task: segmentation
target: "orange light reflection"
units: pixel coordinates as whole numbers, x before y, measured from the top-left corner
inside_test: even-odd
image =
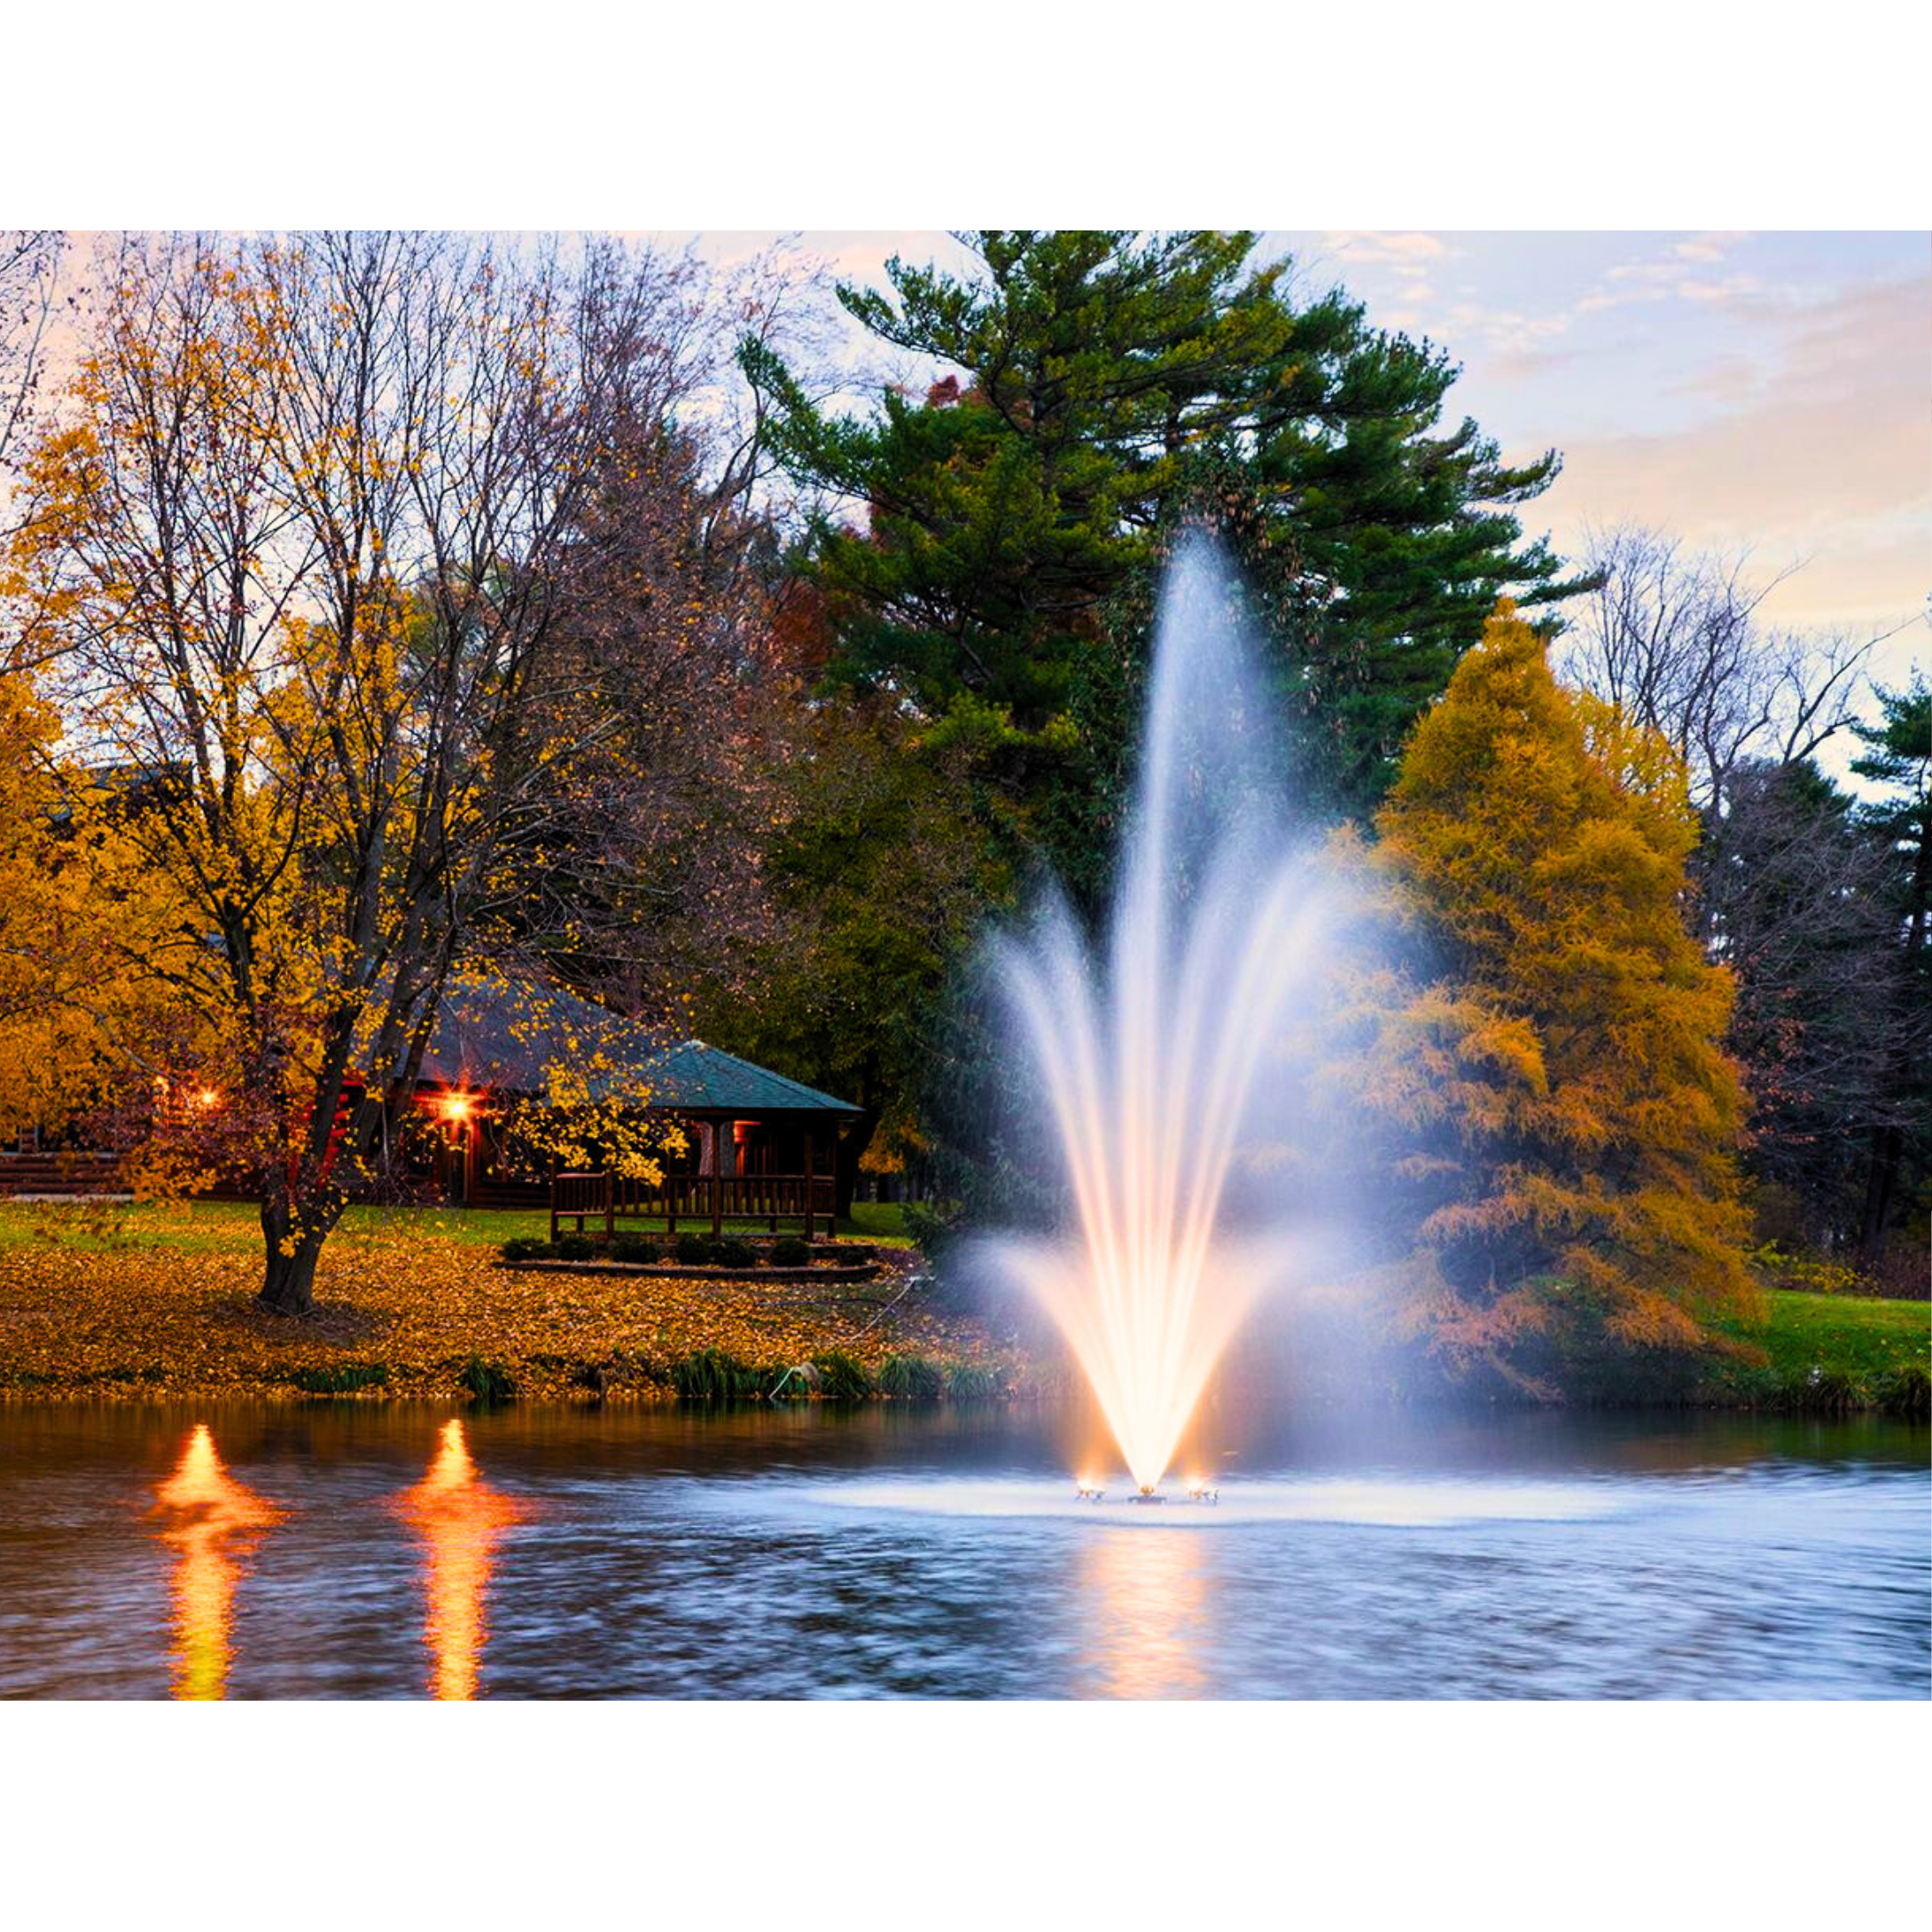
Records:
[[[426,1601],[425,1640],[432,1663],[428,1688],[438,1700],[471,1700],[476,1695],[479,1664],[487,1638],[484,1601],[493,1562],[494,1544],[501,1531],[526,1515],[514,1500],[484,1484],[469,1453],[460,1419],[444,1424],[439,1451],[425,1480],[398,1499],[395,1507],[423,1539],[423,1577]]]
[[[263,1529],[281,1521],[283,1513],[236,1481],[224,1470],[206,1424],[195,1427],[171,1477],[157,1491],[157,1512],[172,1519],[158,1537],[178,1553],[170,1587],[175,1613],[175,1695],[184,1700],[222,1699],[232,1658],[232,1601],[241,1570]]]
[[[1151,1525],[1106,1531],[1091,1539],[1081,1577],[1094,1601],[1087,1625],[1096,1636],[1104,1695],[1119,1698],[1180,1698],[1201,1695],[1205,1688],[1205,1584],[1202,1569],[1204,1539],[1199,1532]]]

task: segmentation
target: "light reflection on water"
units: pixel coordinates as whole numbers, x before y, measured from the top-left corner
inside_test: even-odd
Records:
[[[417,1532],[423,1545],[423,1586],[426,1602],[425,1637],[432,1662],[430,1693],[441,1701],[468,1701],[477,1694],[478,1668],[486,1637],[484,1604],[492,1569],[494,1546],[502,1530],[528,1515],[514,1500],[484,1484],[469,1453],[462,1421],[452,1419],[443,1425],[437,1453],[426,1477],[396,1501],[396,1512]]]
[[[1204,1660],[1210,1634],[1204,1613],[1207,1591],[1201,1549],[1193,1539],[1107,1528],[1090,1538],[1081,1557],[1081,1584],[1087,1597],[1102,1694],[1114,1697],[1193,1697],[1209,1690]]]
[[[1925,1696],[1932,1659],[1927,1433],[1888,1423],[1635,1418],[1365,1419],[1351,1426],[1214,1419],[1221,1507],[1079,1505],[1071,1484],[1088,1422],[1052,1409],[650,1411],[515,1409],[465,1418],[401,1404],[175,1408],[0,1406],[0,1695],[465,1696]]]
[[[223,1697],[232,1655],[232,1606],[239,1578],[263,1531],[282,1520],[281,1513],[230,1476],[221,1461],[207,1426],[195,1426],[169,1478],[158,1489],[154,1515],[166,1520],[157,1537],[175,1554],[169,1582],[175,1611],[174,1694],[183,1700],[217,1700]]]

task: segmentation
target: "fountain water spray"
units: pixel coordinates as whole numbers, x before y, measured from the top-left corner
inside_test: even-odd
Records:
[[[1279,775],[1286,757],[1278,712],[1266,699],[1222,560],[1205,539],[1191,539],[1171,568],[1164,590],[1134,792],[1106,936],[1092,946],[1067,906],[1056,900],[1030,932],[1001,943],[996,962],[1029,1094],[1043,1095],[1070,1216],[1061,1238],[1001,1237],[990,1258],[1046,1304],[1079,1359],[1142,1499],[1153,1497],[1218,1359],[1258,1298],[1292,1270],[1298,1241],[1291,1171],[1296,1079],[1285,1049],[1295,995],[1320,967],[1338,894],[1294,835]]]

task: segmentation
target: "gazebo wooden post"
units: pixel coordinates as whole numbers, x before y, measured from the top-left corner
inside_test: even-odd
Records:
[[[607,1165],[604,1173],[604,1226],[607,1243],[614,1242],[616,1207],[616,1176]]]
[[[713,1160],[713,1234],[714,1237],[721,1235],[723,1213],[723,1123],[713,1119],[712,1134]]]
[[[804,1135],[805,1201],[804,1238],[809,1243],[814,1236],[815,1182],[814,1137],[811,1126],[806,1126]]]

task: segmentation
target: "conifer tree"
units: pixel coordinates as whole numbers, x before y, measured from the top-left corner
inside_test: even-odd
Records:
[[[1867,748],[1852,769],[1883,791],[1864,814],[1866,828],[1887,857],[1897,946],[1890,999],[1883,998],[1870,1019],[1885,1035],[1887,1064],[1871,1095],[1874,1118],[1860,1233],[1861,1251],[1868,1263],[1878,1259],[1905,1188],[1924,1178],[1932,1145],[1932,1074],[1928,1074],[1932,1004],[1932,848],[1928,848],[1928,820],[1932,820],[1932,689],[1920,677],[1906,690],[1879,690],[1881,722],[1857,728]]]
[[[1402,740],[1505,589],[1542,605],[1579,588],[1540,541],[1525,542],[1513,507],[1540,494],[1560,469],[1554,451],[1512,466],[1471,420],[1443,420],[1458,366],[1437,346],[1377,331],[1345,294],[1298,295],[1287,262],[1257,263],[1250,232],[984,231],[968,237],[982,271],[965,277],[890,261],[891,293],[843,285],[843,304],[874,335],[942,371],[924,393],[888,391],[866,417],[822,412],[767,351],[748,346],[744,365],[767,405],[774,452],[797,479],[830,500],[799,561],[823,593],[835,633],[830,681],[888,689],[933,719],[959,705],[994,708],[1021,733],[1041,733],[1072,713],[1084,736],[1109,721],[1079,713],[1080,683],[1092,657],[1144,649],[1145,595],[1165,532],[1184,517],[1223,529],[1255,585],[1282,682],[1307,726],[1317,806],[1364,814],[1383,795]],[[1017,775],[1022,791],[1070,782],[1051,756]],[[1103,780],[1122,746],[1094,741],[1082,758]]]
[[[1705,960],[1685,925],[1686,861],[1697,835],[1680,763],[1661,739],[1554,682],[1539,636],[1503,602],[1412,739],[1379,826],[1378,860],[1405,908],[1411,949],[1374,1054],[1369,1098],[1397,1130],[1398,1177],[1412,1189],[1419,1238],[1408,1270],[1413,1324],[1450,1358],[1532,1360],[1528,1337],[1570,1321],[1623,1347],[1694,1346],[1704,1319],[1752,1309],[1735,1157],[1743,1098],[1737,1071],[1720,1047],[1733,997],[1729,974]]]

